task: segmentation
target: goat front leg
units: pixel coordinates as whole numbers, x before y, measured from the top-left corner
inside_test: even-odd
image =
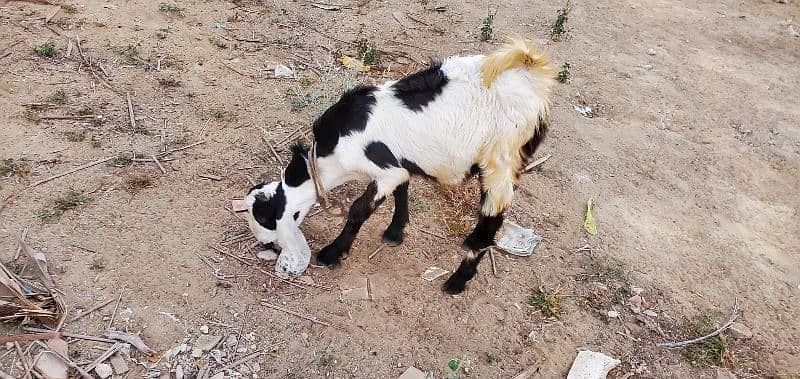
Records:
[[[494,245],[495,237],[503,222],[503,214],[513,198],[513,177],[502,173],[494,172],[488,173],[482,169],[481,174],[481,209],[478,222],[474,230],[465,240],[462,246],[468,250],[458,269],[448,279],[442,287],[443,291],[450,294],[457,294],[463,291],[468,281],[472,279],[477,272],[477,267],[486,252],[486,248]]]
[[[394,214],[390,224],[383,234],[382,241],[389,246],[399,246],[403,241],[403,233],[409,219],[408,200],[408,191],[409,183],[406,182],[396,187],[393,194],[395,205]]]
[[[378,188],[376,182],[371,182],[367,187],[364,193],[357,199],[353,203],[349,211],[347,220],[345,225],[339,236],[331,243],[322,249],[317,255],[317,262],[332,268],[338,265],[343,254],[349,251],[362,225],[371,215],[378,206],[385,200],[385,195],[377,198]]]

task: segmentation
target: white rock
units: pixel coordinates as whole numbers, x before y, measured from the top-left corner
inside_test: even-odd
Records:
[[[753,333],[750,328],[749,328],[743,324],[735,322],[729,328],[730,335],[734,338],[739,339],[749,339],[753,337]]]
[[[208,334],[209,333],[209,329],[208,325],[203,325],[199,327],[200,332],[204,334]]]
[[[7,350],[10,350],[15,348],[15,346],[13,342],[7,342],[5,345]]]
[[[621,361],[601,353],[585,350],[578,353],[567,376],[567,379],[604,379],[609,371],[621,363]]]
[[[290,78],[294,77],[294,73],[293,70],[286,66],[281,64],[277,64],[274,70],[274,74],[276,78]]]
[[[120,319],[125,322],[129,322],[132,316],[133,316],[133,311],[129,308],[123,309],[125,310],[120,311],[119,316]]]
[[[97,375],[102,379],[104,379],[110,377],[113,373],[113,369],[110,365],[103,363],[101,363],[96,366],[94,370]]]
[[[176,365],[175,370],[175,378],[178,379],[182,379],[184,378],[184,374],[182,365]]]
[[[242,354],[240,353],[245,353],[247,352],[247,348],[245,347],[241,347],[237,349],[236,352]]]
[[[648,309],[649,310],[644,310],[642,313],[647,316],[652,317],[657,317],[658,315],[655,311]]]
[[[607,310],[607,316],[610,318],[615,318],[619,317],[619,312],[613,310],[609,310],[608,312]]]
[[[647,54],[652,56],[655,55],[656,55],[656,51],[653,49],[649,49],[647,52]]]
[[[192,357],[197,358],[201,357],[203,354],[203,350],[199,348],[196,347],[192,349],[191,354]]]
[[[227,337],[226,342],[225,341],[226,346],[231,347],[235,346],[238,342],[238,338],[233,334],[232,334]]]

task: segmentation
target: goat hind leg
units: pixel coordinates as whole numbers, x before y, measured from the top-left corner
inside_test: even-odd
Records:
[[[396,187],[393,193],[395,207],[393,217],[390,224],[383,234],[382,239],[383,242],[390,246],[399,246],[403,241],[403,235],[404,229],[407,224],[409,218],[408,209],[408,189],[409,183],[406,182]]]

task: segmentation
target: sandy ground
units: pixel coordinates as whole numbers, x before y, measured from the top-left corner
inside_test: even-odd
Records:
[[[547,41],[559,3],[510,1],[493,4],[495,41],[515,33],[543,41],[557,63],[570,62],[571,81],[555,90],[552,132],[537,155],[553,154],[545,164],[522,179],[509,218],[545,237],[534,256],[526,259],[497,254],[497,277],[486,260],[462,296],[445,296],[439,289],[443,278],[429,284],[419,276],[429,265],[454,270],[460,259],[459,215],[473,213],[452,207],[477,203],[477,191],[452,189],[447,197],[435,186],[419,181],[412,184],[412,220],[403,246],[385,249],[369,261],[392,214],[388,204],[368,220],[347,261],[339,269],[311,268],[307,279],[332,290],[281,283],[258,270],[273,271],[269,263],[243,264],[210,248],[215,244],[252,259],[251,241],[229,243],[247,227],[226,208],[261,176],[275,178],[280,169],[261,137],[273,144],[284,161],[289,153],[283,141],[317,114],[314,105],[292,111],[292,95],[329,82],[335,57],[357,54],[352,42],[364,37],[384,51],[377,66],[359,82],[380,82],[414,71],[433,58],[490,51],[493,44],[479,41],[479,28],[488,11],[484,2],[366,1],[362,7],[348,0],[340,11],[327,11],[304,1],[179,1],[180,14],[160,9],[158,1],[71,1],[45,26],[45,19],[56,7],[15,1],[0,3],[0,50],[14,44],[0,61],[0,159],[29,159],[30,171],[0,179],[0,197],[13,196],[1,212],[0,255],[9,263],[17,246],[14,236],[28,228],[27,242],[44,253],[72,314],[121,295],[120,311],[129,308],[133,316],[115,319],[114,327],[136,332],[159,353],[185,342],[192,346],[205,324],[213,335],[238,337],[237,347],[224,346],[229,359],[278,344],[248,363],[261,377],[304,378],[321,377],[394,378],[411,365],[445,378],[449,359],[469,357],[469,378],[510,378],[529,366],[538,367],[533,377],[564,377],[579,348],[600,351],[623,361],[611,377],[714,377],[727,370],[741,377],[800,377],[800,261],[798,217],[800,178],[800,40],[788,29],[800,30],[800,5],[760,1],[600,1],[575,3],[567,24],[569,33],[559,41]],[[683,353],[656,348],[655,343],[692,337],[691,321],[707,313],[718,326],[726,320],[736,298],[742,300],[739,321],[753,331],[751,340],[722,334],[727,348],[723,364],[703,362]],[[104,157],[132,151],[140,158],[200,141],[205,143],[165,156],[163,174],[153,162],[107,162],[29,189],[36,181]],[[320,214],[310,218],[303,227],[315,250],[336,236],[343,220]],[[43,222],[38,214],[71,188],[88,193],[89,202]],[[69,331],[101,335],[113,310],[110,305],[64,328]],[[555,320],[525,301],[539,287],[559,294],[562,311]],[[594,198],[599,235],[589,237],[582,227],[588,198]],[[334,327],[320,325],[262,306],[263,300],[330,322]],[[629,300],[631,286],[641,288],[651,315],[633,314]],[[372,300],[342,298],[341,290],[361,286],[368,277]],[[272,69],[277,62],[296,69],[298,79],[272,79]],[[71,348],[88,362],[102,352],[81,341]],[[40,119],[47,116],[101,114],[104,121]],[[55,42],[55,58],[40,57],[32,50],[48,41]],[[356,184],[336,191],[338,198],[353,200],[362,185]],[[211,357],[182,358],[188,368],[208,365]],[[583,117],[572,108],[583,103],[595,107],[595,117]],[[137,123],[132,132],[126,94],[130,93]],[[401,26],[391,14],[398,10],[414,17]],[[62,105],[51,97],[59,89],[66,95]],[[131,378],[144,374],[147,368],[136,364]],[[436,3],[448,5],[444,12],[429,9]],[[55,103],[43,108],[24,104]]]

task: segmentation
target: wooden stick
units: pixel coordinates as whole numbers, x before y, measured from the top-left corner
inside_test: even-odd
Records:
[[[707,339],[715,336],[728,329],[735,321],[738,316],[739,304],[739,299],[735,298],[733,309],[731,315],[729,319],[723,326],[712,332],[704,336],[700,337],[690,340],[679,342],[671,342],[661,343],[657,344],[658,347],[662,347],[670,349],[681,348]]]
[[[333,327],[333,325],[327,322],[320,320],[313,316],[306,315],[278,306],[262,300],[261,304],[273,309],[281,311],[297,317],[305,319],[310,321],[314,323],[326,326]]]
[[[28,360],[27,357],[22,350],[20,345],[18,341],[14,341],[14,344],[17,354],[25,369],[26,370],[24,375],[22,375],[26,378],[30,378],[30,367],[33,367],[32,366]]]
[[[122,293],[119,294],[121,295],[119,295],[110,319],[106,329],[111,329],[112,326],[115,319],[116,314],[121,301]]]
[[[157,158],[155,154],[151,154],[151,157],[153,160],[155,162],[162,173],[162,174],[166,174],[166,172],[164,168]]]
[[[121,345],[120,343],[116,343],[113,345],[84,369],[87,371],[91,371],[99,364],[103,362],[108,359],[112,355],[118,351]]]
[[[284,164],[281,158],[276,151],[272,145],[266,138],[262,137],[262,140],[267,146],[268,147],[278,163],[282,166]]]
[[[372,253],[368,256],[368,260],[370,260],[376,255],[385,247],[388,246],[384,243],[380,246]]]
[[[135,118],[134,113],[131,96],[130,91],[126,92],[128,109],[130,121],[132,131],[136,130]]]
[[[66,332],[54,332],[51,330],[44,329],[32,327],[23,327],[23,330],[31,332],[40,333],[57,333],[63,337],[72,338],[91,341],[109,343],[113,343],[117,341],[105,338]]]
[[[40,180],[34,183],[27,188],[35,187],[53,180],[62,177],[94,166],[108,161],[114,159],[118,157],[117,155],[113,155],[102,159],[85,164],[76,168],[63,173],[54,175],[45,179]]]
[[[64,116],[43,116],[38,118],[41,120],[77,120],[92,119],[96,117],[98,117],[98,115],[66,115]]]
[[[524,168],[523,172],[528,172],[538,166],[542,164],[552,157],[552,153],[538,159]]]
[[[443,239],[447,239],[447,237],[431,232],[423,229],[419,227],[416,227],[416,229],[423,233]]]
[[[274,348],[285,343],[286,342],[279,342],[266,347],[266,348],[262,349],[246,355],[240,359],[237,360],[227,365],[222,367],[215,375],[222,373],[226,370],[231,368],[236,367],[251,360],[259,355],[263,354],[268,352]]]
[[[19,258],[21,251],[22,251],[24,242],[27,236],[28,228],[25,228],[22,232],[20,239],[21,242],[19,243],[14,256],[13,259],[15,261]]]
[[[490,247],[489,250],[490,259],[492,268],[493,275],[496,277],[498,277],[497,270],[494,253],[494,249]]]
[[[71,323],[74,322],[95,311],[107,305],[113,301],[115,300],[113,298],[98,304],[89,309],[74,317],[67,322]]]
[[[195,143],[178,148],[172,149],[164,152],[158,155],[160,159],[161,158],[172,153],[188,149],[204,143],[206,141],[202,140]]]
[[[59,332],[41,332],[43,333],[25,334],[20,334],[5,336],[0,336],[0,344],[5,344],[9,342],[24,341],[29,341],[47,339],[57,338],[61,336]]]

